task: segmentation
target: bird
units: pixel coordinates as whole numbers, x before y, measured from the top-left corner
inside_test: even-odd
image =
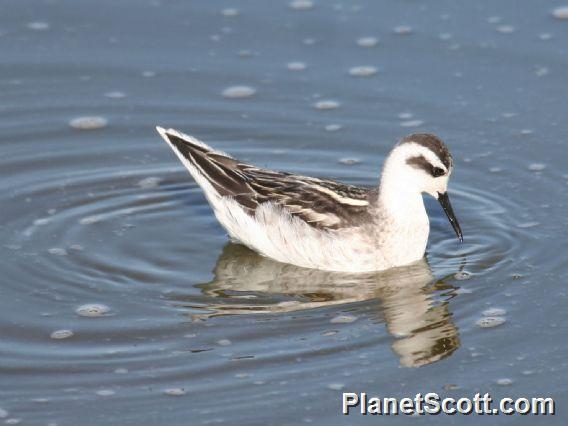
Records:
[[[373,272],[410,264],[424,258],[430,229],[422,194],[428,194],[439,201],[459,240],[463,243],[463,235],[449,199],[447,188],[454,166],[452,157],[445,144],[439,137],[428,133],[417,133],[406,136],[395,144],[385,160],[378,185],[369,189],[331,180],[271,170],[244,163],[221,151],[214,149],[197,139],[172,128],[167,129],[157,126],[156,130],[169,145],[203,191],[216,217],[232,241],[246,246],[262,255],[280,262],[307,268],[343,272]]]

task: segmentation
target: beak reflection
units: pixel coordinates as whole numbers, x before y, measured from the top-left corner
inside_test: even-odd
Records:
[[[438,200],[450,222],[460,242],[463,242],[463,237],[461,229],[459,224],[456,218],[448,196],[447,192],[442,193],[438,193]]]

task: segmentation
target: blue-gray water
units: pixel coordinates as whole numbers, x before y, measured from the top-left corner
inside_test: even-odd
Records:
[[[553,396],[560,412],[553,418],[435,416],[411,419],[418,423],[564,424],[568,397],[566,257],[567,203],[568,21],[552,17],[558,1],[316,1],[310,10],[294,10],[287,1],[50,1],[4,1],[0,22],[0,422],[37,425],[164,424],[372,424],[383,419],[339,415],[342,390],[400,397],[431,391],[454,398],[487,392],[494,396]],[[427,199],[432,228],[426,263],[385,273],[357,276],[305,270],[268,261],[241,247],[229,244],[196,184],[154,130],[156,124],[185,131],[244,160],[267,167],[368,185],[376,184],[383,158],[398,138],[415,131],[436,132],[448,143],[457,164],[449,190],[466,239],[460,246],[438,205]],[[109,122],[96,130],[78,130],[69,123],[81,116],[100,116]],[[103,304],[111,310],[100,317],[81,317],[76,311],[84,304]],[[245,85],[257,91],[252,97],[228,99],[221,94],[229,87]],[[505,319],[504,324],[486,329],[477,323],[489,315]],[[327,99],[339,102],[336,109],[319,109],[314,105]],[[397,424],[411,420],[402,417],[388,419]]]

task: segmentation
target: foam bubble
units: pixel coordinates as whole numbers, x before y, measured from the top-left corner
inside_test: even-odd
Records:
[[[105,97],[113,99],[121,99],[126,97],[126,95],[124,92],[118,91],[110,91],[110,92],[103,93]]]
[[[226,8],[221,11],[221,14],[226,17],[232,17],[240,15],[238,9],[232,8]]]
[[[501,378],[497,380],[496,383],[501,386],[509,386],[513,384],[513,380],[509,378]]]
[[[368,48],[373,47],[377,45],[379,41],[376,37],[362,37],[357,40],[357,44],[361,47],[365,47]]]
[[[232,344],[232,342],[228,339],[221,339],[217,341],[217,344],[221,346],[228,346]]]
[[[552,11],[553,18],[560,19],[564,20],[568,19],[568,6],[561,6],[556,8]]]
[[[422,120],[406,120],[408,121],[404,121],[400,122],[400,126],[403,127],[416,127],[420,126],[424,124],[424,121]]]
[[[163,392],[165,395],[172,396],[182,396],[188,393],[187,392],[184,388],[166,388],[168,389],[164,389]]]
[[[350,68],[349,73],[351,76],[360,77],[366,77],[374,75],[378,72],[377,68],[373,66],[358,66]]]
[[[252,87],[243,85],[233,86],[227,88],[222,92],[222,96],[226,98],[234,99],[243,98],[247,98],[251,97],[256,94],[256,89]]]
[[[457,280],[461,281],[462,280],[467,280],[471,279],[472,275],[470,272],[463,270],[465,271],[460,271],[454,274],[454,278]]]
[[[100,389],[102,390],[97,390],[95,393],[100,396],[111,396],[115,394],[116,393],[114,390],[108,389]]]
[[[87,317],[98,317],[106,315],[110,312],[110,307],[103,304],[98,304],[85,304],[78,307],[75,312],[80,316]]]
[[[57,330],[52,332],[50,335],[51,339],[59,340],[68,338],[74,335],[73,331],[68,329],[60,329],[62,330]]]
[[[30,29],[36,31],[42,31],[49,30],[50,28],[50,24],[46,22],[40,21],[33,21],[35,22],[30,22],[25,26]]]
[[[329,132],[334,132],[342,129],[343,127],[342,125],[338,124],[329,124],[325,126],[325,130]]]
[[[331,323],[351,323],[357,320],[357,316],[343,314],[335,317],[330,320]]]
[[[413,29],[409,26],[405,25],[401,25],[394,28],[394,30],[395,34],[400,35],[408,35],[412,33],[413,31]]]
[[[137,184],[140,188],[147,189],[155,188],[158,187],[162,180],[162,178],[156,177],[148,177],[139,181]]]
[[[289,3],[289,7],[294,10],[308,10],[313,9],[314,5],[314,2],[310,0],[294,0]]]
[[[515,32],[516,28],[510,25],[501,25],[496,28],[497,32],[504,34],[509,34]]]
[[[343,158],[339,159],[339,161],[340,164],[349,165],[356,165],[361,163],[361,161],[360,159],[352,158]]]
[[[333,100],[322,100],[315,103],[313,104],[314,108],[321,110],[329,110],[338,108],[341,104],[337,101]]]
[[[291,62],[287,64],[287,68],[288,70],[297,72],[298,71],[304,71],[307,67],[305,63],[301,62]]]
[[[327,386],[327,387],[332,390],[342,390],[345,386],[344,384],[340,383],[332,383]]]
[[[495,316],[502,316],[506,315],[507,311],[503,308],[493,307],[494,308],[489,308],[483,311],[482,314],[485,316],[490,316],[488,317]]]
[[[528,167],[528,168],[530,171],[539,172],[545,170],[547,166],[545,165],[547,164],[539,163],[531,163]]]
[[[67,251],[65,249],[56,247],[54,247],[48,249],[48,253],[55,255],[61,256],[65,256],[67,255]]]
[[[497,316],[489,316],[481,318],[475,323],[480,327],[483,328],[493,328],[501,325],[505,323],[506,321],[507,320],[503,317]]]
[[[70,120],[69,124],[72,128],[80,130],[91,130],[103,128],[108,125],[108,121],[106,118],[99,116],[83,116],[81,117],[77,117],[71,120]]]

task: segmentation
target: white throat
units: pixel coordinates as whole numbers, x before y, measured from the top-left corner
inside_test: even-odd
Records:
[[[428,239],[429,229],[429,221],[421,193],[416,184],[400,165],[396,157],[387,159],[382,172],[377,201],[377,213],[380,218],[379,241],[384,248],[382,253],[387,253],[392,262],[399,265],[408,263],[423,257]]]

